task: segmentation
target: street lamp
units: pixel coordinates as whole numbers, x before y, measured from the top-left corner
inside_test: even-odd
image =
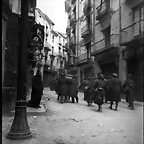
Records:
[[[15,140],[19,139],[23,139],[31,137],[32,135],[30,131],[30,130],[27,119],[27,112],[26,107],[27,109],[26,94],[26,83],[27,65],[27,46],[28,40],[27,42],[28,32],[28,1],[30,0],[22,0],[21,3],[21,15],[20,40],[19,52],[18,67],[18,72],[17,89],[17,97],[15,109],[15,116],[11,127],[10,130],[7,135],[7,138],[11,139],[15,139]]]

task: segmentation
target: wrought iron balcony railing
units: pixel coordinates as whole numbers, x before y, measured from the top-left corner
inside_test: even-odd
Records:
[[[72,0],[71,2],[72,6],[76,1],[77,0]]]
[[[112,12],[112,9],[110,7],[110,0],[106,0],[101,3],[103,4],[101,4],[96,8],[97,14],[96,19],[99,20],[100,20],[100,18],[104,16],[106,14]]]
[[[133,8],[139,5],[143,5],[144,3],[144,1],[142,0],[126,0],[126,4],[130,6],[132,8]]]
[[[87,60],[87,52],[85,53],[80,55],[75,59],[75,63],[77,63],[81,62],[85,60]]]
[[[144,19],[140,21],[128,26],[129,27],[127,27],[123,29],[122,28],[121,35],[121,44],[123,44],[131,41],[138,37],[141,39],[143,38],[144,32]]]
[[[108,40],[104,38],[105,39],[102,39],[94,44],[91,48],[91,54],[94,54],[98,52],[106,50],[110,48],[117,47],[119,47],[119,35],[117,34],[112,34]]]
[[[70,18],[70,25],[72,26],[76,21],[76,17],[75,13],[73,13]]]
[[[82,29],[81,27],[81,36],[84,37],[92,32],[92,29],[90,28],[92,28],[90,24],[86,24]]]
[[[75,45],[75,37],[73,35],[70,39],[70,43],[69,44],[70,46]]]

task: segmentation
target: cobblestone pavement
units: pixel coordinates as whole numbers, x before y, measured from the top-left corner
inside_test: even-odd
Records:
[[[143,107],[139,106],[136,106],[134,111],[129,110],[124,103],[119,103],[118,111],[108,110],[109,104],[103,104],[103,112],[97,112],[97,106],[93,105],[92,107],[88,107],[85,101],[83,101],[83,94],[79,92],[79,97],[80,101],[78,104],[68,103],[61,104],[56,100],[57,96],[54,91],[49,91],[49,89],[45,89],[41,104],[43,104],[46,110],[46,114],[44,115],[34,117],[34,115],[29,115],[28,120],[33,136],[32,138],[27,140],[15,141],[9,140],[4,137],[8,130],[13,118],[11,117],[3,117],[3,144],[62,144],[143,144],[142,130],[143,132]]]

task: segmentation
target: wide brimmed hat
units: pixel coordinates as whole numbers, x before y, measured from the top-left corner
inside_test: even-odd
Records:
[[[119,76],[115,73],[113,73],[114,78],[115,77],[117,77]]]
[[[101,72],[100,77],[103,78],[104,78],[104,76]]]
[[[97,89],[102,90],[104,89],[100,87],[100,88]]]

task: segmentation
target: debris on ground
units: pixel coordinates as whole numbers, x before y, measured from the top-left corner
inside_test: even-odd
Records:
[[[103,124],[98,124],[98,126],[103,126]]]
[[[74,120],[72,121],[79,122],[83,120],[81,120],[71,119],[71,118],[68,120]]]
[[[114,130],[113,128],[111,131],[111,134]]]

